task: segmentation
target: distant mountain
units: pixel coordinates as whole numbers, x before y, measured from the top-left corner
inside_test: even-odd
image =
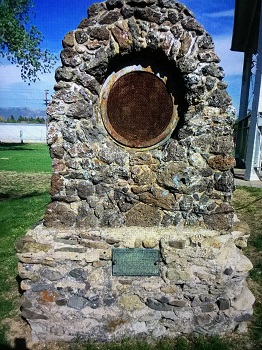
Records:
[[[33,110],[25,107],[23,108],[9,107],[11,108],[1,108],[0,106],[0,117],[8,118],[8,117],[12,116],[16,119],[20,118],[18,117],[20,116],[30,118],[37,118],[35,117],[45,118],[46,115],[45,110]]]

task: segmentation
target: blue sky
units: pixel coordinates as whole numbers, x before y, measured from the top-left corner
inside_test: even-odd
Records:
[[[194,12],[197,19],[213,37],[215,44],[215,50],[221,59],[220,65],[224,68],[226,75],[225,80],[228,84],[228,91],[232,98],[234,106],[238,109],[241,83],[241,79],[243,60],[243,53],[230,52],[234,15],[234,0],[182,0],[181,2],[188,7]],[[55,0],[34,0],[36,17],[32,21],[44,35],[43,48],[47,48],[58,56],[62,48],[61,42],[65,34],[71,30],[76,29],[81,20],[86,17],[87,9],[94,1],[86,0],[77,0],[79,1],[65,0],[61,1]],[[52,95],[54,83],[54,72],[40,76],[41,80],[28,86],[28,84],[21,81],[19,68],[3,60],[0,60],[0,77],[1,81],[0,92],[0,107],[27,107],[33,109],[45,109],[43,102],[44,96],[44,90],[48,89]],[[60,59],[56,65],[60,66]]]

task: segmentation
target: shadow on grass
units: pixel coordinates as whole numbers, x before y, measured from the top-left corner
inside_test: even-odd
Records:
[[[41,191],[43,192],[34,191],[30,193],[20,195],[20,194],[13,193],[11,190],[10,192],[4,193],[0,193],[0,201],[10,200],[15,199],[22,199],[31,198],[37,196],[39,196],[45,193],[45,192]]]
[[[35,150],[29,147],[28,148],[29,144],[23,143],[6,143],[0,142],[0,151],[4,151],[11,150],[15,151],[18,150],[25,150],[30,151]]]
[[[26,344],[26,340],[23,338],[16,338],[15,341],[15,346],[13,347],[10,346],[5,344],[0,344],[0,346],[1,350],[29,350],[29,349]]]

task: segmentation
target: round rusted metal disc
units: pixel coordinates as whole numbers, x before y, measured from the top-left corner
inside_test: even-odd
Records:
[[[129,147],[149,147],[158,143],[166,137],[170,132],[170,128],[172,124],[173,110],[173,103],[172,98],[168,91],[164,82],[153,74],[142,71],[133,71],[122,76],[113,84],[108,94],[106,105],[106,112],[104,116],[104,123],[108,131],[115,140]]]

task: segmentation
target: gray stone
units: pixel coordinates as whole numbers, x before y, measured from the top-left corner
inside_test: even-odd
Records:
[[[146,21],[153,22],[160,24],[165,20],[166,16],[163,15],[163,13],[154,10],[148,7],[145,8],[137,9],[136,14],[138,17]]]
[[[86,278],[87,276],[87,272],[81,268],[76,268],[72,270],[69,273],[69,275],[76,279],[82,280]]]
[[[118,10],[113,10],[115,11],[111,11],[107,12],[100,18],[99,23],[102,24],[111,24],[117,21],[121,16],[120,11]]]
[[[67,305],[67,300],[65,299],[56,299],[55,302],[58,306],[63,306]]]
[[[202,70],[203,74],[206,75],[210,75],[217,78],[221,79],[224,78],[225,74],[223,68],[218,66],[216,63],[210,63],[210,64],[203,67]]]
[[[172,300],[168,302],[168,304],[176,307],[183,307],[187,306],[187,302],[183,300]]]
[[[84,308],[88,302],[87,299],[80,296],[79,296],[74,295],[70,297],[67,303],[68,307],[80,310]]]
[[[88,307],[89,305],[92,309],[96,309],[101,306],[101,302],[98,296],[93,296],[95,297],[89,297],[88,300]]]
[[[89,37],[87,32],[83,30],[79,30],[75,32],[75,37],[78,44],[82,44],[86,42],[87,41]]]
[[[103,301],[106,306],[110,306],[114,304],[116,302],[116,298],[113,296],[107,296]]]
[[[220,310],[226,310],[230,308],[231,304],[229,299],[220,298],[217,302],[218,306]]]
[[[203,35],[199,38],[197,44],[198,42],[198,47],[201,49],[213,49],[214,47],[214,43],[211,36],[207,33],[204,35]]]
[[[252,314],[251,314],[245,313],[247,314],[243,314],[235,318],[235,321],[238,322],[246,322],[251,320],[252,318]]]
[[[99,13],[105,9],[105,4],[103,3],[94,3],[90,5],[88,9],[88,17],[93,17],[99,14]]]
[[[109,38],[109,32],[106,26],[99,26],[101,27],[96,27],[90,28],[89,33],[90,37],[94,39],[101,40],[108,40]]]
[[[121,8],[124,4],[124,0],[107,0],[106,3],[106,4],[109,9],[116,8]]]
[[[161,302],[151,298],[147,298],[146,305],[150,308],[159,311],[173,311],[173,307],[170,305]]]
[[[206,303],[202,303],[201,306],[200,304],[201,310],[203,313],[207,313],[215,311],[216,309],[215,305],[213,303],[205,302]]]
[[[185,247],[186,241],[184,240],[171,240],[173,241],[169,241],[168,243],[171,248],[180,249],[184,249]]]
[[[224,271],[224,274],[228,276],[232,275],[233,271],[233,270],[230,266],[228,269],[227,267]]]
[[[51,281],[55,281],[59,280],[63,278],[63,276],[59,271],[51,270],[45,270],[42,272],[42,276],[43,276]]]
[[[32,311],[30,309],[22,308],[21,315],[23,317],[30,320],[38,320],[42,319],[43,320],[47,320],[48,318],[47,316],[43,314],[39,314]]]
[[[35,284],[32,288],[32,291],[35,292],[37,292],[47,290],[51,290],[53,289],[53,285],[51,284],[41,283],[37,283],[39,284]]]
[[[193,18],[189,19],[187,19],[183,21],[182,22],[183,27],[188,30],[193,31],[194,31],[198,34],[203,34],[205,31],[203,27]]]

